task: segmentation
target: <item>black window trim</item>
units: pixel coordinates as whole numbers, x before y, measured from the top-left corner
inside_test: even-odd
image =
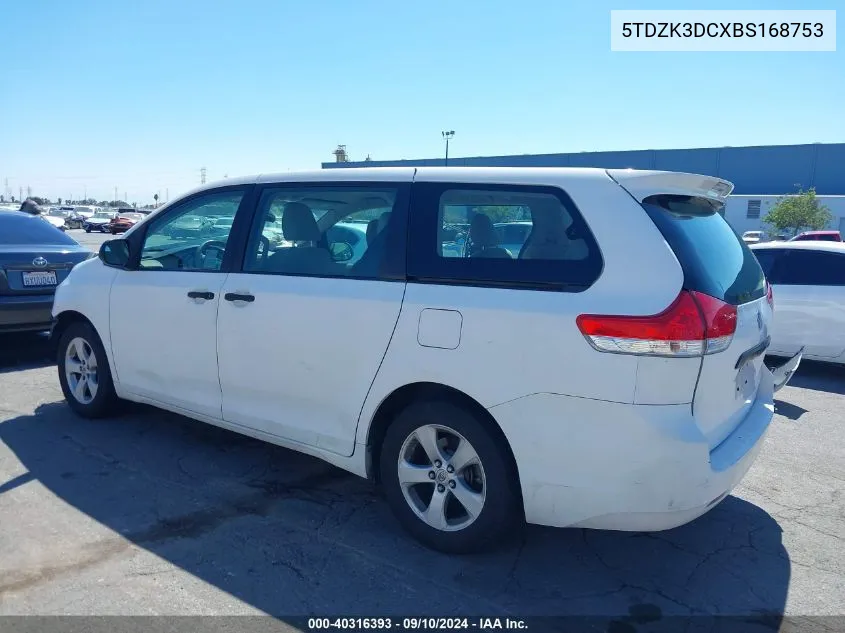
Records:
[[[213,273],[212,274],[233,272],[236,254],[242,251],[241,241],[242,227],[249,209],[254,203],[255,184],[239,184],[206,189],[184,197],[173,202],[160,215],[155,213],[150,217],[144,219],[138,230],[133,232],[125,238],[130,244],[130,258],[126,269],[134,271],[159,272]],[[150,227],[165,222],[174,215],[177,215],[184,206],[200,198],[227,192],[243,192],[228,239],[220,269],[171,269],[141,268],[140,264],[142,249]]]
[[[414,182],[411,189],[411,209],[408,236],[408,282],[412,283],[506,289],[579,293],[588,290],[600,279],[604,271],[605,261],[600,247],[583,214],[566,191],[561,186],[533,184],[516,184],[481,182],[457,182],[444,180]],[[424,188],[431,188],[437,191],[438,200],[446,190],[500,191],[516,193],[549,194],[557,198],[583,232],[589,251],[599,260],[590,283],[569,282],[552,280],[480,279],[467,276],[459,277],[446,268],[454,266],[457,260],[469,262],[460,258],[444,258],[436,252],[439,218],[439,204],[425,206],[421,193]],[[494,259],[487,259],[483,262],[498,261]]]
[[[252,196],[251,208],[244,215],[244,231],[238,242],[239,249],[231,272],[252,275],[263,275],[328,279],[341,279],[353,281],[373,281],[406,282],[406,256],[411,188],[411,180],[343,180],[339,181],[304,180],[298,181],[264,182],[256,186]],[[395,248],[387,250],[385,259],[382,263],[379,277],[369,277],[346,275],[328,275],[274,271],[244,270],[247,250],[263,196],[266,190],[299,189],[315,189],[324,188],[341,189],[384,188],[395,189],[397,193],[390,219],[385,229],[387,233],[385,237],[389,244],[395,244]]]
[[[845,283],[841,284],[822,283],[818,282],[814,283],[798,283],[784,282],[778,278],[781,271],[785,269],[794,267],[795,264],[788,262],[791,258],[799,254],[808,253],[812,255],[819,255],[823,258],[831,258],[827,261],[833,261],[833,258],[840,258],[840,261],[845,261],[845,252],[842,253],[821,249],[768,248],[770,249],[755,249],[757,252],[766,251],[774,253],[771,270],[766,279],[773,285],[803,287],[844,287]]]

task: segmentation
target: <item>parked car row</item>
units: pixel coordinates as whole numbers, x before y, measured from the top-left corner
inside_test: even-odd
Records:
[[[779,234],[771,235],[765,231],[754,230],[744,232],[742,236],[742,240],[749,245],[758,243],[788,241],[823,241],[842,242],[842,238],[839,231],[831,230],[807,231],[799,233],[791,238],[784,234]]]

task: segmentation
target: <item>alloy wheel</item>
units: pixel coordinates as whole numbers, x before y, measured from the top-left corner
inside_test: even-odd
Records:
[[[478,454],[470,442],[455,430],[443,425],[428,424],[418,428],[407,437],[400,449],[398,463],[398,479],[404,498],[416,515],[429,526],[442,531],[456,531],[464,529],[476,520],[484,508],[487,487],[484,469]]]
[[[69,389],[75,399],[81,404],[90,404],[96,396],[99,384],[98,368],[96,356],[90,343],[81,337],[75,337],[69,343],[65,352],[65,375]]]

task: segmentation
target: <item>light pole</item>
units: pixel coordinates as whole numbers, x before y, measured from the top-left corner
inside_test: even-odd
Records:
[[[442,137],[444,138],[446,146],[445,151],[445,158],[444,165],[448,165],[449,143],[450,139],[454,137],[455,133],[454,129],[449,131],[442,131]]]

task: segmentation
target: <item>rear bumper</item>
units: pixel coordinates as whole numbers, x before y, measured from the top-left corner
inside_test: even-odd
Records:
[[[52,308],[54,297],[53,293],[48,295],[12,296],[0,296],[0,332],[39,331],[51,329],[52,320]]]
[[[637,405],[607,402],[554,394],[537,394],[499,405],[490,410],[501,426],[514,452],[519,472],[527,522],[559,527],[576,527],[632,531],[659,531],[682,525],[704,514],[722,500],[741,481],[760,451],[773,414],[774,376],[765,370],[756,399],[744,421],[713,451],[696,425],[689,405]]]

